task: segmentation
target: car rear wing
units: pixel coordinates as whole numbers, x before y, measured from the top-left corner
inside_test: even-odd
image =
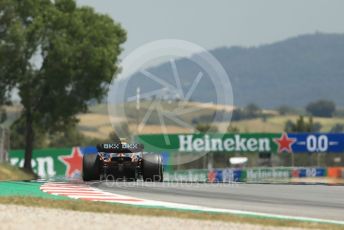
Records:
[[[142,144],[137,143],[131,144],[125,144],[118,143],[114,144],[98,144],[97,146],[97,150],[98,152],[113,153],[127,153],[142,152],[144,149],[144,145]]]

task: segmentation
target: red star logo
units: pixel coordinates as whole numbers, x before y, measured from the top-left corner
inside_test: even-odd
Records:
[[[278,152],[280,153],[284,151],[291,153],[292,151],[292,147],[291,147],[296,141],[296,139],[294,138],[289,138],[287,134],[285,133],[283,133],[280,139],[276,138],[275,137],[274,142],[278,144]]]
[[[72,177],[77,173],[81,173],[82,165],[82,155],[79,148],[78,147],[74,147],[72,150],[72,151],[71,155],[65,156],[60,156],[59,159],[66,165],[67,169],[65,175],[68,177]]]

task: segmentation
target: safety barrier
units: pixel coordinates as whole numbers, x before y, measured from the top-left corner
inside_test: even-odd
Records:
[[[164,175],[164,179],[165,181],[178,182],[207,182],[208,180],[208,170],[198,169],[194,169],[190,170],[181,171],[169,172],[165,172]]]
[[[229,168],[208,170],[206,169],[194,169],[179,171],[167,171],[163,174],[166,181],[180,181],[203,182],[271,182],[271,181],[275,182],[288,180],[292,178],[330,177],[331,178],[344,178],[344,167],[339,167],[266,167],[262,168],[251,168],[237,169]],[[57,177],[61,176],[68,177],[80,178],[82,167],[82,158],[83,154],[95,153],[97,149],[93,146],[83,147],[42,149],[33,151],[32,164],[34,172],[38,174],[38,176],[42,178]],[[9,155],[11,164],[22,167],[24,163],[24,150],[13,150]]]
[[[190,181],[194,182],[196,181],[205,182],[216,183],[245,182],[289,182],[293,178],[323,178],[327,177],[344,178],[344,168],[338,167],[333,168],[333,167],[326,168],[322,167],[273,167],[269,168],[255,168],[235,169],[227,168],[223,169],[203,170],[190,170],[176,171],[172,173],[166,172],[165,177],[166,180],[177,181]],[[207,178],[205,180],[205,174],[207,174]],[[200,172],[202,172],[202,176],[200,176]]]
[[[338,178],[342,177],[342,172],[343,168],[339,167],[330,167],[326,170],[328,170],[328,176],[332,178]]]

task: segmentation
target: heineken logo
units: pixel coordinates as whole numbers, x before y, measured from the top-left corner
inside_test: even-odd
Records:
[[[82,169],[82,157],[83,155],[81,149],[78,147],[74,147],[70,149],[52,149],[36,150],[32,159],[31,162],[34,171],[40,178],[46,178],[55,176],[76,177],[74,178],[80,177]],[[10,154],[10,163],[19,167],[23,167],[24,163],[24,151],[12,151]]]
[[[65,155],[59,156],[59,160],[66,166],[65,176],[68,177],[73,177],[76,175],[81,175],[82,165],[82,154],[79,147],[76,147],[72,148],[72,153],[69,155]]]
[[[242,137],[241,135],[237,134],[231,137],[223,138],[216,137],[212,137],[209,135],[205,135],[202,137],[196,137],[191,134],[189,135],[178,135],[179,141],[179,151],[184,152],[192,152],[211,151],[246,152],[256,152],[271,151],[271,139],[267,137]]]
[[[57,173],[54,167],[54,160],[52,157],[48,156],[44,157],[38,157],[36,158],[31,160],[31,163],[34,169],[35,173],[37,173],[37,175],[43,178],[56,176]],[[23,167],[24,165],[24,158],[15,157],[11,157],[10,161],[11,165],[15,165],[19,167]]]
[[[278,151],[279,153],[284,152],[289,152],[289,153],[293,152],[292,147],[292,145],[296,142],[296,138],[289,138],[288,134],[284,132],[280,138],[275,138],[274,141],[278,146]]]

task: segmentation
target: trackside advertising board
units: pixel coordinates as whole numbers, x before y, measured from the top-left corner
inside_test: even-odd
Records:
[[[33,153],[32,161],[31,161],[34,171],[39,177],[44,178],[54,177],[58,176],[79,178],[81,174],[82,168],[82,158],[83,154],[96,153],[97,151],[95,147],[89,146],[91,147],[58,148],[42,149],[34,150]],[[11,150],[9,156],[10,154],[10,164],[21,167],[24,165],[24,150]]]
[[[267,152],[280,153],[284,152],[291,153],[306,153],[319,152],[340,153],[344,153],[344,134],[342,133],[337,134],[333,133],[242,133],[238,134],[226,133],[200,133],[196,134],[170,134],[166,135],[158,134],[136,136],[136,141],[145,145],[145,151],[159,151],[182,152],[241,152],[245,153],[250,152]]]
[[[251,152],[296,153],[314,153],[318,152],[333,153],[344,153],[344,134],[322,133],[305,133],[301,134],[273,133],[244,133],[236,134],[224,133],[202,134],[197,134],[141,135],[137,136],[135,142],[143,144],[145,151],[159,152],[163,157],[164,164],[168,166],[168,162],[171,158],[170,155],[176,152],[191,152],[195,153],[200,152],[238,152],[247,153]],[[95,145],[90,147],[56,148],[34,150],[33,154],[32,163],[34,171],[42,178],[46,178],[59,176],[68,177],[80,177],[82,169],[82,158],[83,154],[97,153]],[[208,177],[215,181],[221,178],[239,178],[240,182],[243,178],[252,179],[273,175],[287,178],[288,172],[284,170],[263,170],[231,171],[211,172],[206,176],[204,171],[196,171],[178,174],[170,174],[171,178],[187,178],[193,176],[202,181]],[[341,174],[341,170],[309,169],[301,169],[294,173],[301,177],[309,177],[309,175],[334,175]],[[24,150],[13,150],[9,152],[10,164],[22,167],[24,163]]]
[[[235,182],[289,182],[292,178],[313,177],[326,177],[328,169],[321,167],[272,167],[266,168],[244,168],[240,169],[230,168],[207,170],[198,170],[194,169],[188,170],[184,170],[172,172],[167,172],[164,174],[164,178],[169,181],[176,181],[199,182],[226,183]]]

